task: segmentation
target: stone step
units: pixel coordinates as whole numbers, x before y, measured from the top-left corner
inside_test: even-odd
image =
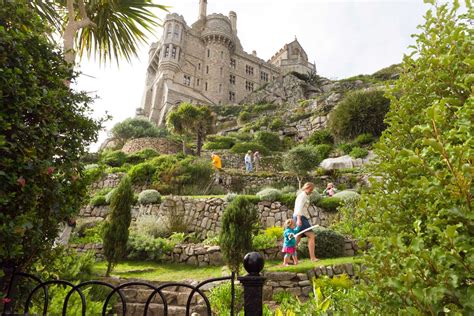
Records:
[[[141,316],[144,314],[144,310],[145,304],[135,303],[127,303],[127,315],[136,316]],[[186,316],[186,306],[180,306],[168,305],[168,316]],[[164,315],[164,309],[163,304],[158,304],[154,303],[150,304],[147,315],[152,316],[160,316]],[[190,316],[194,313],[200,316],[204,316],[208,314],[205,305],[193,305],[190,310]],[[117,304],[114,309],[116,313],[120,313],[121,309],[121,305]]]
[[[151,294],[154,291],[150,289],[126,289],[122,291],[126,298],[127,303],[140,303],[145,304]],[[169,305],[185,306],[187,302],[189,295],[192,290],[185,288],[185,290],[179,291],[181,292],[164,290],[161,291],[165,297]],[[204,301],[201,296],[197,292],[193,297],[191,303],[194,304],[199,304]],[[152,303],[162,303],[161,298],[158,293],[153,297]]]

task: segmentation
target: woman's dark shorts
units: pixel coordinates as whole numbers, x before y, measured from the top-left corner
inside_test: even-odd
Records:
[[[299,230],[300,231],[304,230],[311,227],[311,226],[308,220],[305,216],[301,216],[302,225]],[[295,221],[295,225],[297,222],[297,216],[293,216],[293,220]],[[302,237],[305,237],[304,233]]]

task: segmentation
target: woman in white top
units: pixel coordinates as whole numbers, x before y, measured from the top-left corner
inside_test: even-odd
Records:
[[[293,218],[300,230],[303,230],[311,227],[309,220],[310,217],[308,209],[310,205],[310,200],[309,195],[313,192],[314,188],[314,184],[310,182],[304,184],[301,191],[297,196],[295,203]],[[308,247],[310,258],[313,262],[318,260],[315,255],[315,236],[314,232],[310,230],[302,234],[308,238]],[[297,236],[297,242],[298,244],[302,236]]]

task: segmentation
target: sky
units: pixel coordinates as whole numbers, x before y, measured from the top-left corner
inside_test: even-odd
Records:
[[[401,61],[404,54],[409,52],[408,46],[414,43],[411,34],[418,33],[417,26],[423,22],[423,15],[429,7],[420,0],[208,0],[207,14],[218,13],[228,15],[229,11],[235,11],[237,15],[237,33],[245,51],[249,53],[256,49],[258,57],[267,60],[285,44],[294,40],[295,36],[306,51],[310,62],[315,62],[319,75],[332,79],[341,79],[360,74],[370,74],[380,69]],[[118,67],[115,63],[103,66],[93,59],[82,58],[79,69],[82,73],[76,85],[76,89],[86,91],[97,98],[93,105],[93,117],[102,117],[106,112],[114,118],[105,124],[107,130],[117,123],[135,115],[135,108],[140,107],[144,87],[149,45],[161,37],[162,29],[158,28],[150,37],[150,43],[139,46],[139,56],[128,63],[123,59]],[[198,18],[199,0],[155,0],[155,3],[170,6],[169,11],[181,14],[189,26]],[[89,148],[94,152],[107,136],[106,130],[99,134],[99,141]],[[162,20],[167,14],[163,11],[155,11]]]

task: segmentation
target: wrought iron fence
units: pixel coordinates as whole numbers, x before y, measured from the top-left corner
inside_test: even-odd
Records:
[[[234,316],[235,302],[235,275],[233,271],[230,276],[208,279],[194,286],[186,283],[176,282],[170,282],[157,286],[146,282],[136,281],[124,283],[116,286],[107,282],[95,280],[82,282],[76,285],[64,280],[51,280],[43,282],[35,276],[27,273],[12,271],[3,310],[2,315],[10,315],[15,314],[28,315],[32,304],[33,298],[38,291],[42,291],[42,314],[47,316],[50,300],[48,288],[53,285],[58,285],[71,288],[64,298],[62,309],[62,315],[67,315],[68,307],[71,297],[75,292],[80,296],[81,315],[86,315],[87,299],[82,289],[89,286],[101,286],[111,289],[102,306],[102,315],[106,315],[113,295],[118,295],[120,303],[115,303],[114,310],[122,315],[132,315],[127,309],[127,302],[123,290],[135,287],[145,287],[151,291],[146,300],[144,307],[143,316],[149,315],[151,303],[155,297],[159,296],[162,309],[158,315],[168,316],[169,306],[166,295],[163,291],[172,287],[183,287],[191,290],[187,298],[185,309],[186,316],[193,312],[192,303],[195,296],[201,297],[201,308],[197,308],[198,303],[194,308],[198,315],[212,315],[211,305],[208,298],[202,289],[204,285],[215,282],[230,281],[231,287],[231,300],[230,313]],[[246,255],[244,259],[244,267],[249,274],[238,278],[244,289],[244,307],[245,315],[251,316],[256,315],[262,315],[263,304],[262,299],[262,294],[264,279],[260,274],[264,264],[263,257],[255,251]],[[25,279],[34,284],[34,288],[25,293],[23,297],[15,298],[16,289],[20,283],[20,279]],[[18,303],[24,301],[23,305]]]

